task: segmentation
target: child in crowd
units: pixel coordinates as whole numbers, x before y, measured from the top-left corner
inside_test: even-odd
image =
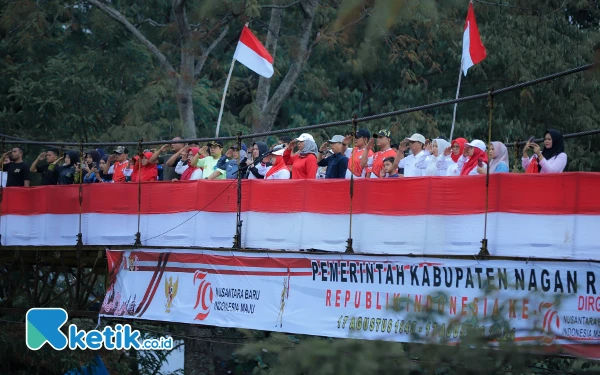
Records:
[[[388,157],[384,159],[383,163],[383,167],[380,173],[380,177],[383,178],[396,178],[403,177],[398,173],[397,169],[394,169],[394,157]]]

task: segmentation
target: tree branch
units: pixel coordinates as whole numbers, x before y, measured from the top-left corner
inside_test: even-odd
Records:
[[[188,22],[185,6],[186,0],[173,0],[172,2],[173,10],[176,20],[178,26],[183,39],[183,43],[185,46],[186,41],[190,34],[190,26]]]
[[[147,18],[140,21],[135,25],[136,27],[136,28],[146,23],[150,24],[151,26],[158,27],[165,27],[168,25],[161,23],[159,23],[149,18]]]
[[[204,49],[196,64],[195,68],[194,77],[196,79],[198,78],[209,55],[214,49],[224,38],[227,35],[229,28],[228,24],[221,33],[210,45],[210,46]]]
[[[88,0],[88,2],[96,7],[121,24],[143,44],[147,47],[152,54],[158,59],[161,64],[167,71],[169,79],[175,79],[176,71],[163,53],[151,42],[130,22],[120,12],[108,5],[98,0]]]
[[[300,24],[300,28],[298,48],[298,52],[291,62],[290,68],[272,97],[268,102],[263,112],[263,116],[267,114],[273,115],[278,112],[284,100],[288,97],[292,90],[293,86],[301,71],[307,59],[309,50],[309,40],[317,8],[319,4],[319,0],[306,0],[306,3],[301,3],[304,13],[304,18]]]
[[[280,8],[273,8],[271,11],[271,15],[268,26],[268,32],[265,47],[272,56],[276,56],[277,45],[280,39],[278,39],[282,21],[284,10]],[[257,87],[255,103],[259,110],[262,112],[265,108],[268,102],[271,84],[271,80],[261,76]],[[256,120],[252,121],[256,123]]]
[[[261,5],[260,8],[268,8],[283,9],[291,7],[301,2],[300,0],[299,0],[287,5]]]

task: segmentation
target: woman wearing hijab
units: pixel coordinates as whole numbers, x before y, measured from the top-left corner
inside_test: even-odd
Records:
[[[197,180],[202,179],[203,175],[203,171],[200,167],[193,166],[190,164],[194,156],[199,152],[200,148],[198,147],[191,147],[187,154],[187,159],[183,159],[177,164],[182,163],[187,163],[187,168],[183,169],[180,180],[183,181],[189,181],[187,180],[193,181]],[[176,167],[176,173],[179,173],[177,169]]]
[[[480,140],[474,140],[469,143],[464,144],[465,148],[463,156],[467,159],[459,160],[458,165],[457,172],[460,171],[460,176],[475,175],[479,174],[478,167],[484,170],[487,168],[488,160],[488,155],[486,152],[486,147],[484,142]]]
[[[154,155],[149,151],[142,154],[141,162],[141,166],[138,164],[140,159],[139,156],[134,157],[135,163],[132,167],[131,182],[138,182],[139,179],[142,182],[157,181],[158,172],[157,165],[153,163],[149,163],[149,159]]]
[[[489,165],[490,169],[490,173],[504,173],[509,172],[509,160],[507,147],[501,142],[492,142],[489,146],[489,157],[491,160]],[[478,168],[478,172],[481,174],[485,174],[487,172],[482,168]]]
[[[567,156],[564,150],[564,139],[561,133],[555,129],[551,129],[546,131],[544,139],[544,148],[542,151],[539,145],[528,141],[523,150],[522,165],[526,171],[533,158],[537,158],[539,164],[538,169],[539,173],[560,173],[564,171],[567,163]],[[534,155],[529,159],[527,151],[532,148]]]
[[[108,161],[108,155],[104,155],[99,159],[99,163],[97,165],[93,165],[89,171],[89,173],[84,176],[84,183],[94,183],[111,182],[112,178],[112,175],[104,175],[104,166]]]
[[[272,153],[272,166],[268,168],[264,178],[267,179],[290,179],[290,173],[284,161],[283,157],[284,151],[284,147],[281,147]]]
[[[440,165],[438,169],[438,160],[445,157],[443,154],[446,149],[450,147],[450,143],[443,139],[434,139],[431,145],[431,152],[426,151],[429,155],[425,158],[420,158],[416,164],[416,168],[425,170],[424,173],[425,176],[446,176],[447,166],[443,163],[439,163]]]
[[[308,134],[303,134],[291,142],[284,151],[283,158],[285,163],[292,166],[292,179],[316,179],[318,167],[317,164],[317,158],[318,148],[312,137]],[[292,156],[292,151],[297,144],[300,151],[297,154]]]
[[[268,151],[267,143],[259,141],[253,144],[251,157],[252,161],[248,168],[248,179],[263,179],[268,169],[271,165],[269,157],[265,157]]]
[[[99,152],[95,150],[90,150],[85,153],[84,160],[85,161],[81,164],[84,177],[83,183],[94,183],[101,182],[97,177],[97,172],[93,172],[96,167],[96,171],[100,164],[101,157]]]
[[[446,170],[446,176],[455,176],[460,174],[456,172],[458,168],[458,162],[461,157],[464,153],[464,146],[468,141],[464,138],[456,138],[452,143],[450,148],[446,148],[443,152],[443,157],[439,158],[436,166],[437,169]]]
[[[58,168],[58,185],[72,184],[77,181],[78,182],[81,175],[81,171],[79,169],[79,153],[75,151],[68,151],[64,157],[64,161],[63,165]]]

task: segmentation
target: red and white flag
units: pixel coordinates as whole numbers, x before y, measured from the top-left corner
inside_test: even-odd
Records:
[[[466,77],[469,68],[485,59],[486,55],[486,51],[484,46],[482,43],[477,25],[472,3],[470,2],[467,16],[464,30],[463,41],[462,64],[462,69]]]
[[[241,36],[234,55],[235,59],[256,73],[264,77],[269,78],[273,75],[273,58],[262,44],[250,30],[247,26],[244,26]]]

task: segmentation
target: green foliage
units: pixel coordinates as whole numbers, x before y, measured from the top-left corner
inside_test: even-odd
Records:
[[[18,1],[1,1],[0,70],[5,78],[0,84],[0,117],[3,132],[30,139],[107,141],[167,138],[183,133],[173,86],[165,77],[164,71],[142,43],[98,9],[82,3]],[[351,118],[352,114],[364,116],[452,98],[455,93],[466,7],[463,1],[340,1],[330,0],[319,4],[311,38],[312,51],[290,97],[284,102],[273,128],[278,129]],[[476,16],[488,57],[462,78],[461,96],[469,95],[507,86],[590,62],[599,41],[600,8],[591,1],[569,2],[565,9],[558,0],[540,0],[523,4],[524,10],[474,3]],[[188,16],[192,25],[212,25],[229,12],[244,16],[231,20],[229,36],[210,54],[192,95],[199,136],[213,136],[224,82],[239,30],[247,20],[260,41],[265,41],[271,9],[262,5],[292,5],[284,10],[271,87],[272,95],[287,72],[296,46],[301,5],[290,2],[238,0],[227,2],[188,2]],[[531,134],[541,137],[548,127],[567,133],[598,128],[598,73],[590,72],[571,76],[496,97],[493,118],[493,139],[504,141],[524,140]],[[174,63],[178,61],[180,36],[167,1],[145,3],[122,1],[113,4]],[[221,135],[248,133],[260,114],[254,103],[258,78],[239,63],[234,71],[225,108]],[[453,108],[449,106],[359,125],[372,130],[390,126],[396,140],[416,131],[431,136],[449,137]],[[458,105],[456,136],[487,139],[488,104],[485,100]],[[569,170],[599,170],[598,136],[568,141]],[[347,131],[349,126],[314,132],[320,138]],[[199,42],[205,43],[203,33],[199,33]]]

